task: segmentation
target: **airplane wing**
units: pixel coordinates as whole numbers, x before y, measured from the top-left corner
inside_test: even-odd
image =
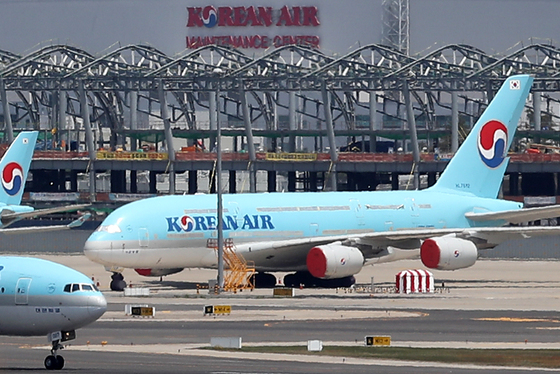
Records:
[[[465,217],[473,221],[479,222],[499,220],[504,220],[510,223],[516,224],[543,219],[546,219],[560,217],[560,205],[553,205],[549,206],[539,207],[497,212],[470,213],[466,213]]]
[[[35,233],[40,232],[57,231],[71,229],[79,227],[92,216],[89,212],[81,216],[77,219],[66,225],[59,225],[37,226],[16,228],[0,229],[0,233],[7,234],[20,234],[28,232],[33,232]]]
[[[12,212],[4,210],[0,217],[3,223],[6,222],[10,223],[16,220],[27,218],[32,218],[50,214],[54,213],[76,211],[90,206],[90,204],[77,204],[73,205],[70,205],[51,208],[21,212]]]
[[[416,257],[423,240],[430,238],[445,236],[451,236],[471,241],[475,243],[479,249],[485,249],[492,248],[507,240],[540,236],[560,235],[560,226],[538,226],[516,227],[482,227],[437,229],[433,228],[425,228],[343,235],[282,240],[270,242],[237,243],[236,248],[249,261],[253,261],[258,264],[260,270],[271,271],[288,267],[295,270],[306,270],[306,256],[310,249],[316,246],[338,243],[344,245],[358,248],[363,254],[366,261],[386,257],[386,261]]]

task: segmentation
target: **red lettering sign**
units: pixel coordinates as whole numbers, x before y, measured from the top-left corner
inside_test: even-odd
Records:
[[[278,35],[273,37],[272,39],[265,35],[236,36],[226,35],[224,36],[200,36],[186,37],[186,47],[190,49],[195,49],[210,45],[226,46],[236,48],[266,49],[272,46],[276,47],[280,47],[288,45],[300,45],[315,48],[319,48],[319,37],[314,35],[299,35],[295,36],[285,35]]]
[[[223,6],[216,8],[212,6],[200,7],[187,7],[188,14],[187,27],[224,27],[233,26],[237,27],[254,26],[262,26],[269,27],[274,26],[285,27],[283,26],[292,27],[306,26],[316,27],[320,25],[317,7],[309,6],[302,7],[298,6],[291,7],[286,5],[274,11],[272,7],[257,7],[251,6],[247,7],[239,6],[235,7]]]

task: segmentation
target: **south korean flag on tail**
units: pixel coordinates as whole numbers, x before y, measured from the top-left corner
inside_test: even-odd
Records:
[[[519,80],[511,80],[510,83],[510,90],[517,90],[521,89],[521,85]]]

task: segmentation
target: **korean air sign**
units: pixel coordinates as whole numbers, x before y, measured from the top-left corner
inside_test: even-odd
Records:
[[[212,215],[197,215],[195,216],[185,215],[180,217],[166,217],[167,227],[167,231],[171,233],[193,232],[208,231],[212,231],[217,229],[217,217]],[[271,230],[275,229],[270,215],[247,215],[240,217],[225,215],[223,218],[223,230]]]
[[[319,48],[320,42],[318,31],[321,25],[318,6],[291,6],[285,5],[278,8],[267,6],[221,6],[207,5],[205,6],[187,6],[187,26],[186,47],[190,49],[194,49],[210,45],[218,45],[246,49],[266,49],[272,47],[276,48],[288,45],[301,45],[313,48]]]
[[[320,25],[317,7],[311,6],[293,6],[295,7],[284,6],[279,9],[273,9],[272,7],[254,6],[250,6],[246,7],[242,6],[235,7],[223,6],[219,7],[209,6],[203,7],[187,7],[188,15],[187,27],[208,27],[206,28],[233,26],[235,27],[256,26],[262,26],[266,27],[277,26],[285,26],[289,27],[298,26],[310,26],[314,27]]]

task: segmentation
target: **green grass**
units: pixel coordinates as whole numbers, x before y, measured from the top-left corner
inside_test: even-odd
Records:
[[[240,351],[247,352],[313,355],[318,356],[333,356],[369,359],[384,359],[449,363],[526,367],[551,368],[560,368],[560,350],[545,349],[541,350],[533,349],[461,349],[427,348],[383,347],[364,347],[324,346],[322,352],[308,352],[306,346],[258,346],[256,347],[245,347]]]

